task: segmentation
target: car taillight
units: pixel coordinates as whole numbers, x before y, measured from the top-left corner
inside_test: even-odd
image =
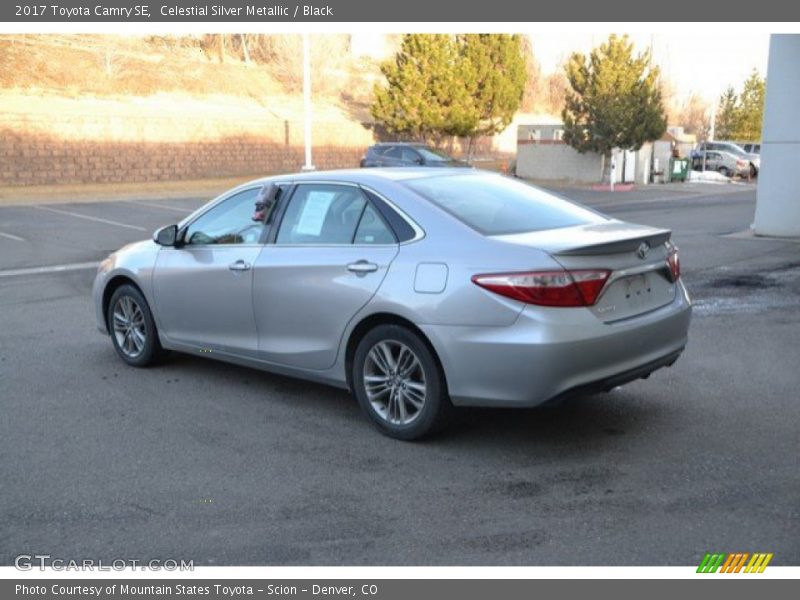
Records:
[[[609,270],[556,270],[512,273],[482,274],[473,276],[472,281],[479,286],[503,296],[531,304],[555,307],[571,307],[590,306],[595,303],[610,274]]]
[[[675,282],[680,278],[680,263],[677,246],[669,245],[668,248],[667,265],[669,269],[672,281]]]

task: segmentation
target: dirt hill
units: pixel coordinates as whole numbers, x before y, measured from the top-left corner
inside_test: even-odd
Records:
[[[289,48],[271,64],[247,62],[229,52],[224,61],[204,37],[107,36],[103,35],[0,35],[0,91],[6,122],[14,121],[16,127],[44,128],[63,137],[100,137],[104,139],[158,139],[175,135],[175,131],[167,132],[162,124],[165,119],[184,122],[187,138],[196,139],[198,135],[229,135],[246,131],[251,123],[282,122],[276,129],[283,142],[283,122],[289,122],[291,137],[302,119],[302,99],[295,83],[300,74],[286,59],[293,48]],[[350,131],[346,137],[356,143],[371,141],[371,135],[360,123],[368,118],[368,97],[358,99],[345,90],[371,88],[370,80],[378,70],[372,65],[340,58],[318,66],[313,110],[316,124]],[[98,120],[97,126],[85,128],[87,116]],[[81,127],[73,126],[77,119],[84,119]]]

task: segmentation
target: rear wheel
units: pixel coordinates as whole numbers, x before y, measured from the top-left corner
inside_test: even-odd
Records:
[[[750,174],[750,178],[755,178],[757,175],[757,170],[755,166],[751,162],[749,169]]]
[[[404,440],[414,440],[439,430],[445,425],[452,409],[441,369],[431,351],[422,339],[415,333],[404,327],[393,325],[381,325],[368,332],[357,345],[352,368],[352,380],[355,395],[363,411],[378,429],[388,436]]]
[[[167,353],[161,347],[153,318],[146,300],[141,292],[133,285],[125,284],[115,290],[109,302],[107,313],[107,320],[113,344],[118,354],[127,364],[138,367],[144,367],[155,363]]]
[[[726,177],[730,176],[729,175],[729,171],[726,167],[722,166],[724,167],[719,167],[718,172],[722,175]]]

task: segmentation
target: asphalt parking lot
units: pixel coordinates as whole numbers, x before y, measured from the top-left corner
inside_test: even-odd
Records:
[[[106,337],[95,330],[90,293],[94,263],[121,244],[148,236],[156,227],[177,220],[204,200],[156,199],[0,207],[0,564],[13,564],[15,555],[41,553],[67,559],[186,559],[198,565],[297,564],[692,565],[707,552],[773,552],[775,565],[800,564],[800,244],[742,236],[754,217],[754,188],[704,186],[666,193],[653,190],[615,195],[584,191],[562,191],[622,219],[672,228],[680,249],[685,281],[696,304],[689,347],[675,366],[607,394],[584,397],[552,408],[528,410],[463,410],[449,432],[423,443],[401,443],[377,434],[344,391],[179,354],[160,367],[138,371],[121,364]]]

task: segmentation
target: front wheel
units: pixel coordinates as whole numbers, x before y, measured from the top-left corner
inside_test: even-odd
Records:
[[[722,175],[726,177],[729,177],[729,170],[725,167],[720,167],[718,170],[718,172]]]
[[[115,290],[110,300],[107,311],[107,320],[113,344],[118,354],[127,364],[138,367],[144,367],[155,363],[165,355],[165,351],[161,347],[153,318],[146,300],[141,292],[134,285],[127,284],[121,286]]]
[[[374,425],[382,432],[391,437],[404,440],[418,439],[441,429],[446,423],[452,409],[447,393],[443,373],[432,352],[418,335],[405,327],[390,325],[381,325],[368,332],[357,345],[352,367],[352,380],[354,393],[362,409]]]

